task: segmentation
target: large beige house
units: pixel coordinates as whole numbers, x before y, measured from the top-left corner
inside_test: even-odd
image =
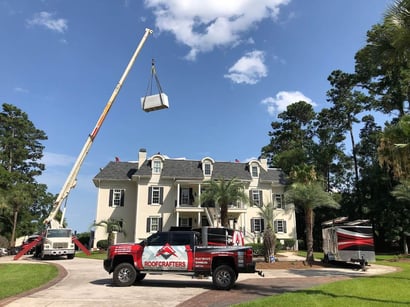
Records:
[[[160,230],[168,230],[173,226],[195,227],[206,226],[220,226],[219,213],[218,209],[213,203],[201,203],[201,193],[206,187],[206,181],[216,179],[228,179],[235,178],[243,183],[245,190],[249,195],[249,203],[235,203],[230,205],[228,211],[229,222],[231,228],[242,230],[247,243],[261,241],[266,222],[261,216],[261,208],[269,203],[274,203],[274,228],[277,238],[281,240],[292,239],[296,241],[296,227],[294,206],[285,204],[283,199],[284,187],[282,172],[278,169],[268,168],[266,159],[252,160],[246,163],[234,162],[217,162],[209,157],[205,157],[201,160],[171,159],[159,153],[148,157],[145,149],[140,149],[137,162],[110,162],[94,177],[93,181],[98,190],[98,197],[95,221],[98,222],[110,219],[114,219],[121,222],[124,231],[117,234],[116,242],[138,242],[146,238],[151,234]],[[95,228],[94,247],[99,240],[107,239],[107,233],[105,227],[100,226]]]

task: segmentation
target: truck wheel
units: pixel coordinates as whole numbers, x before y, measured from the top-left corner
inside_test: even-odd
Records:
[[[137,273],[135,281],[135,283],[138,282],[142,281],[146,276],[146,274],[144,273]]]
[[[132,285],[134,283],[136,279],[137,273],[133,265],[129,263],[125,262],[121,263],[116,266],[113,272],[113,282],[115,286],[118,286],[123,287]]]
[[[219,265],[214,271],[212,275],[213,283],[213,284],[217,289],[224,290],[228,290],[232,288],[235,282],[236,278],[236,274],[234,270],[228,265]]]
[[[67,257],[67,259],[74,259],[75,255],[76,254],[68,254]]]

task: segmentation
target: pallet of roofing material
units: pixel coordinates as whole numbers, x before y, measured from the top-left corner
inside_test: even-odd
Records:
[[[347,217],[343,217],[321,223],[322,225],[323,249],[325,262],[335,262],[358,263],[363,270],[369,262],[375,262],[375,256],[373,234],[372,226],[369,224],[369,220],[363,220],[347,221]]]
[[[160,83],[157,74],[154,63],[154,60],[152,60],[151,73],[151,77],[148,84],[146,96],[141,97],[141,106],[144,111],[147,112],[164,109],[169,107],[168,97],[163,91]],[[153,79],[155,79],[158,91],[158,94],[152,94],[152,89]]]

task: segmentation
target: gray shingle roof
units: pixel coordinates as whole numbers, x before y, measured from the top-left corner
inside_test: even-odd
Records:
[[[129,180],[134,175],[143,176],[143,177],[152,175],[151,160],[146,160],[138,170],[138,163],[126,162],[109,162],[94,178],[94,180]],[[161,173],[161,177],[166,178],[197,180],[204,180],[201,162],[202,161],[173,159],[165,159],[163,163],[163,168]],[[215,162],[213,166],[212,179],[221,179],[219,178],[230,179],[235,178],[241,180],[250,181],[252,178],[250,173],[248,163],[219,162]],[[266,171],[261,168],[259,176],[262,181],[280,181],[282,172],[277,169],[269,169]]]

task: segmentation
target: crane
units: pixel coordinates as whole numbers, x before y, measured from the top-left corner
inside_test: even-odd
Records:
[[[42,259],[46,255],[66,255],[70,259],[74,258],[74,243],[78,245],[85,253],[89,252],[78,240],[74,235],[73,237],[70,229],[63,228],[63,223],[65,208],[63,209],[63,213],[61,219],[57,221],[56,216],[63,203],[67,198],[71,190],[75,187],[79,171],[103,123],[122,87],[136,59],[147,39],[154,31],[146,27],[144,34],[132,56],[118,83],[114,89],[106,105],[95,126],[89,135],[68,176],[53,205],[50,213],[44,221],[47,227],[46,231],[34,241],[24,247],[14,258],[14,261],[18,259],[33,247],[41,244],[41,249],[39,249],[39,255]],[[65,238],[71,242],[61,242]],[[55,239],[59,240],[58,244],[54,244]],[[58,245],[57,249],[52,245]],[[46,233],[50,233],[49,237]]]

